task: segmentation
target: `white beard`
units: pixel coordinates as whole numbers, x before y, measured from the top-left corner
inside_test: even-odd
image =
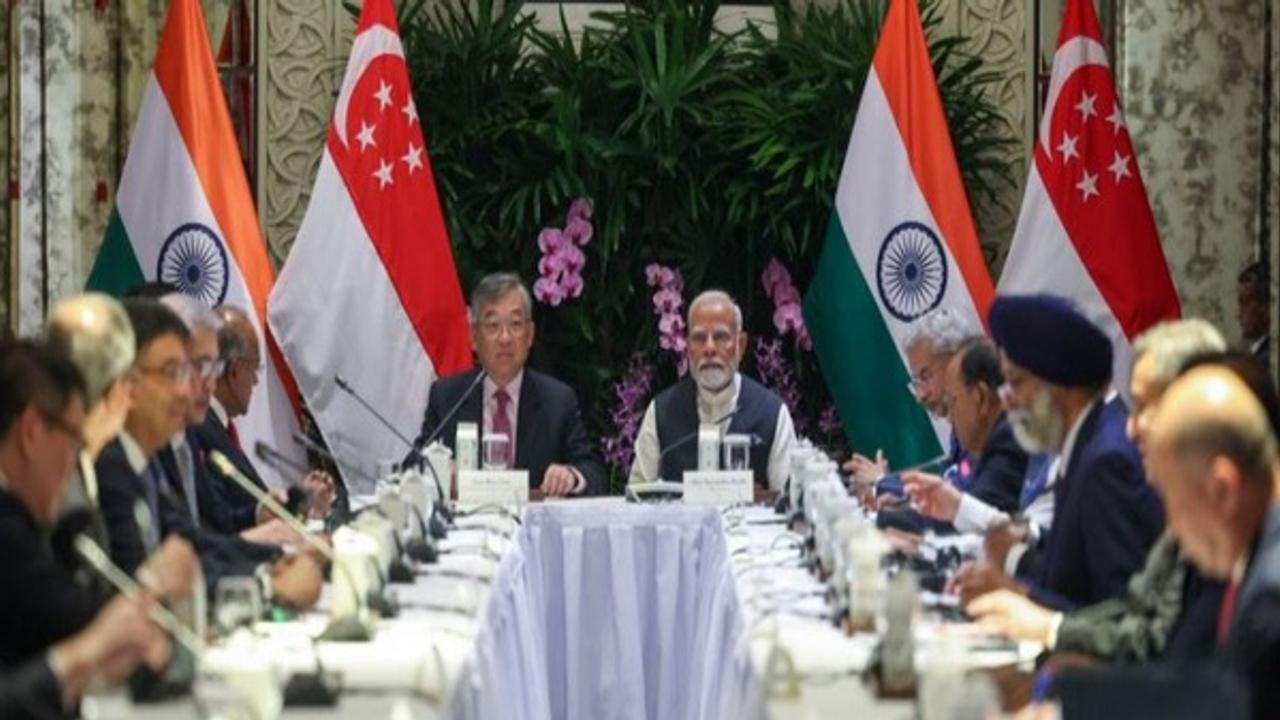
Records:
[[[1054,452],[1059,450],[1066,434],[1065,421],[1062,413],[1053,403],[1048,389],[1041,386],[1028,408],[1008,411],[1008,418],[1016,439],[1020,446],[1028,453]]]

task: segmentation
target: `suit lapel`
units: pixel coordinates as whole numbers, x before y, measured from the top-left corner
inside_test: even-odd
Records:
[[[531,467],[530,456],[537,444],[534,434],[541,408],[541,398],[534,375],[526,367],[521,387],[515,432],[517,446],[513,467]]]

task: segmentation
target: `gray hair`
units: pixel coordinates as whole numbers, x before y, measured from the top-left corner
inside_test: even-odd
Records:
[[[1162,387],[1171,384],[1189,360],[1197,356],[1227,350],[1227,344],[1220,332],[1209,322],[1197,317],[1162,322],[1149,328],[1138,336],[1133,343],[1133,360],[1135,364],[1143,356],[1150,354],[1153,372],[1151,380]]]
[[[700,305],[711,302],[722,302],[728,304],[733,310],[735,321],[735,331],[740,333],[743,329],[743,313],[734,299],[725,291],[717,289],[708,289],[697,295],[690,303],[686,319],[686,326],[691,326],[694,310]]]
[[[482,308],[514,290],[519,290],[523,308],[527,318],[532,318],[532,298],[529,292],[517,274],[508,272],[499,272],[484,276],[473,288],[470,296],[468,312],[470,322],[475,323],[480,320]]]
[[[135,359],[135,334],[128,316],[119,301],[102,293],[88,292],[63,299],[54,305],[49,315],[46,330],[46,340],[52,349],[70,360],[84,378],[86,391],[86,405],[97,403],[111,384],[129,370]]]
[[[236,328],[234,324],[238,318],[247,317],[247,313],[239,307],[225,304],[218,306],[214,310],[222,324],[217,333],[219,359],[227,364],[224,374],[229,371],[231,363],[247,355],[248,347],[248,341]]]
[[[192,296],[179,292],[164,295],[159,301],[178,316],[192,333],[204,333],[217,334],[223,327],[225,323],[212,308]]]
[[[949,355],[956,353],[972,338],[979,334],[979,330],[957,312],[949,308],[940,308],[923,316],[916,324],[903,347],[908,350],[927,342],[934,352]]]

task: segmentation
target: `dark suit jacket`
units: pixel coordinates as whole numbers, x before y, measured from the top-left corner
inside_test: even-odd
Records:
[[[983,450],[971,472],[965,491],[976,498],[1004,512],[1011,514],[1018,512],[1021,493],[1027,471],[1028,455],[1018,443],[1006,416],[1002,414],[990,432]]]
[[[1054,522],[1042,549],[1040,577],[1030,587],[1032,598],[1041,603],[1064,611],[1122,595],[1131,576],[1142,568],[1148,551],[1163,528],[1163,505],[1147,482],[1137,450],[1124,434],[1127,411],[1122,402],[1096,403],[1082,422],[1064,475],[1055,486]]]
[[[224,454],[239,471],[263,489],[267,487],[250,460],[232,440],[226,428],[218,419],[215,413],[210,408],[203,423],[191,429],[189,436],[197,440],[193,447],[201,448],[206,457],[205,470],[220,500],[211,502],[220,506],[210,520],[223,532],[237,532],[253,527],[256,523],[257,501],[230,478],[225,477],[215,465],[207,460],[207,453],[216,450]]]
[[[526,367],[521,385],[517,416],[515,467],[528,470],[531,489],[539,486],[549,465],[555,463],[571,465],[582,474],[587,484],[583,494],[601,494],[607,489],[604,469],[594,452],[581,417],[576,392],[566,384]],[[421,431],[414,444],[417,448],[435,431],[444,416],[459,400],[480,371],[473,369],[438,380],[432,385]],[[444,428],[439,440],[453,449],[458,422],[472,422],[483,428],[483,388],[482,383],[468,396],[456,415]]]
[[[46,720],[72,716],[64,711],[60,686],[45,657],[35,657],[15,667],[0,670],[0,717],[9,720]]]
[[[111,555],[114,562],[131,575],[145,561],[148,552],[134,514],[135,505],[146,496],[143,483],[151,480],[138,476],[129,464],[120,441],[116,440],[106,446],[100,455],[97,463],[102,513],[107,520]],[[226,575],[251,574],[258,563],[267,561],[278,555],[278,551],[245,541],[237,537],[198,529],[191,520],[185,503],[178,492],[170,485],[159,488],[159,526],[161,538],[171,534],[181,535],[192,543],[200,560],[208,592],[214,592],[219,579]]]
[[[1280,613],[1280,506],[1271,506],[1237,596],[1226,640],[1209,661],[1194,663],[1162,663],[1121,672],[1064,674],[1056,685],[1066,719],[1101,717],[1148,718],[1212,718],[1216,720],[1251,717],[1258,720],[1280,717]]]
[[[71,573],[57,563],[34,518],[14,495],[0,489],[0,665],[12,666],[27,660],[87,626],[109,597],[93,593],[75,581]]]
[[[245,529],[237,526],[243,519],[234,503],[226,498],[228,480],[220,476],[214,476],[208,465],[207,457],[195,428],[187,428],[186,439],[193,455],[193,468],[195,476],[196,504],[198,509],[200,525],[202,529],[233,535]],[[183,489],[175,453],[171,446],[167,446],[159,452],[157,457],[176,490],[181,493]],[[235,493],[239,495],[245,494],[238,486],[234,486]]]

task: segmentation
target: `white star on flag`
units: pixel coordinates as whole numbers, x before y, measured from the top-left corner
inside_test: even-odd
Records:
[[[1093,175],[1084,169],[1082,180],[1074,186],[1083,193],[1082,202],[1087,202],[1091,195],[1096,196],[1100,194],[1096,187],[1097,181],[1097,175]]]
[[[1079,157],[1079,153],[1077,149],[1077,144],[1078,138],[1072,136],[1064,132],[1062,141],[1057,149],[1062,154],[1064,163],[1068,162],[1070,159]]]
[[[1082,121],[1086,121],[1092,116],[1098,114],[1095,109],[1096,95],[1092,95],[1087,92],[1083,92],[1080,102],[1074,108],[1082,113]]]
[[[414,123],[418,121],[418,114],[411,97],[410,97],[402,108],[401,111],[406,117],[408,124],[412,125]]]
[[[384,81],[380,81],[379,89],[375,96],[379,103],[379,109],[383,110],[392,104],[391,96],[392,86]]]
[[[1121,155],[1120,151],[1115,151],[1113,163],[1107,168],[1115,175],[1115,182],[1118,184],[1123,177],[1132,177],[1128,164],[1130,159],[1128,156]]]
[[[408,167],[408,172],[411,176],[414,170],[420,169],[424,166],[422,158],[423,154],[423,147],[416,147],[411,143],[409,143],[408,150],[401,159]]]
[[[372,174],[379,180],[379,188],[382,189],[393,183],[392,175],[393,165],[384,159],[380,163],[379,169]]]
[[[365,150],[371,146],[376,147],[376,142],[373,136],[376,125],[370,125],[362,121],[360,131],[357,135],[357,139],[361,145],[361,150]]]
[[[1117,134],[1125,127],[1123,115],[1118,102],[1114,107],[1113,111],[1106,119],[1113,127],[1113,133]]]

